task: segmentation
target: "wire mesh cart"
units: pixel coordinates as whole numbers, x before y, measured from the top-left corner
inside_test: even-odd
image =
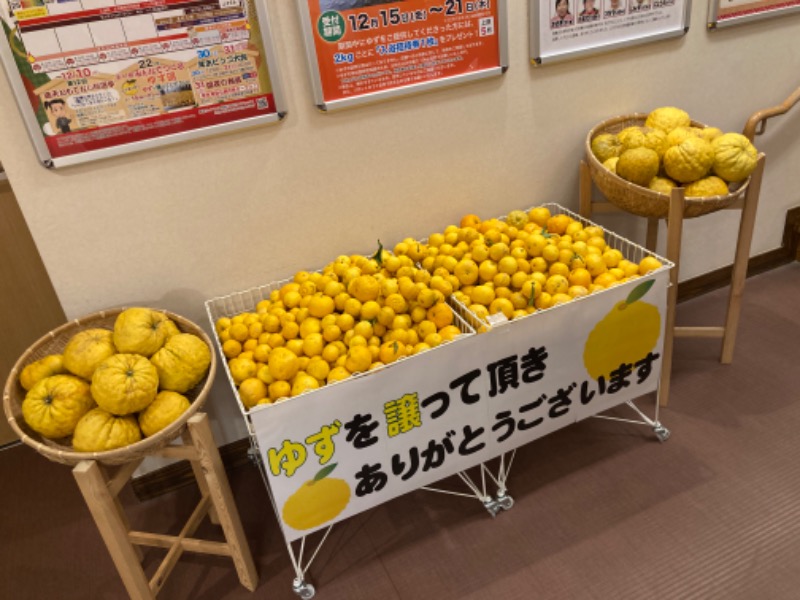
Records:
[[[593,416],[650,427],[662,443],[671,435],[659,420],[657,401],[651,418],[633,402],[658,390],[664,347],[664,332],[670,262],[610,232],[605,232],[606,243],[632,262],[651,256],[662,264],[655,270],[574,300],[512,320],[495,317],[485,320],[454,299],[450,299],[461,334],[451,341],[415,355],[278,402],[240,409],[249,432],[251,456],[258,466],[283,533],[295,574],[293,589],[303,599],[316,594],[307,574],[334,523],[418,488],[478,500],[492,517],[514,506],[508,486],[516,448],[566,426]],[[221,319],[255,311],[259,303],[284,284],[287,280],[208,300],[205,307],[213,327]],[[566,215],[588,227],[596,225],[554,203],[545,205],[553,215]],[[437,482],[454,475],[467,487],[463,492],[446,489]],[[622,404],[632,409],[631,419],[600,414]],[[237,388],[229,368],[225,369],[235,393]]]

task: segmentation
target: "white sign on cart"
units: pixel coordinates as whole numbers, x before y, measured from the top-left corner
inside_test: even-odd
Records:
[[[558,429],[657,389],[665,326],[668,266],[640,278],[495,328],[483,334],[470,335],[429,352],[329,386],[298,398],[249,411],[281,526],[289,542],[406,493],[489,460]]]

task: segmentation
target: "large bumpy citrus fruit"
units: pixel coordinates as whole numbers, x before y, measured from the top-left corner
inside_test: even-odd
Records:
[[[736,133],[727,133],[715,138],[712,143],[714,154],[713,170],[715,174],[730,182],[740,182],[750,176],[756,165],[758,152],[746,136]]]
[[[617,134],[617,138],[620,144],[620,155],[624,152],[628,150],[641,147],[645,145],[646,135],[651,129],[637,126],[629,126],[622,130]]]
[[[659,160],[658,155],[654,150],[644,147],[638,147],[622,153],[616,165],[616,173],[621,177],[626,180],[641,186],[647,187],[650,181],[657,175],[659,168]]]
[[[659,129],[652,129],[645,134],[644,143],[643,142],[644,147],[649,148],[655,151],[660,159],[661,159],[669,146],[667,142],[667,134]]]
[[[625,301],[617,303],[612,309],[591,331],[584,347],[583,360],[588,373],[594,380],[602,376],[608,379],[611,373],[623,364],[634,364],[648,355],[655,347],[660,336],[661,327],[661,318],[657,307],[639,300],[653,284],[652,279],[636,287]]]
[[[88,412],[77,424],[73,437],[73,449],[83,452],[102,452],[124,447],[141,440],[141,433],[136,419],[133,415],[117,416],[106,411],[101,408],[95,408]]]
[[[145,436],[149,437],[160,431],[178,419],[184,412],[190,408],[190,401],[184,396],[176,392],[164,390],[158,393],[155,399],[151,402],[149,406],[139,413],[138,418],[138,422],[142,432]]]
[[[620,157],[612,157],[603,162],[603,166],[607,169],[613,173],[616,173],[616,167]]]
[[[721,178],[712,175],[701,179],[691,183],[686,186],[685,193],[686,197],[706,197],[720,195],[727,195],[729,191],[727,184]]]
[[[657,128],[662,130],[667,133],[680,126],[687,127],[692,123],[689,114],[681,109],[675,107],[667,106],[657,108],[650,112],[647,117],[645,123],[645,127]]]
[[[596,158],[602,163],[613,157],[618,157],[622,149],[621,145],[618,138],[615,134],[607,133],[602,133],[591,140],[591,149]]]
[[[699,137],[699,132],[702,130],[692,127],[677,127],[667,134],[666,141],[667,147],[678,145],[686,139],[690,137]]]
[[[113,338],[117,351],[121,353],[134,353],[149,357],[161,348],[171,332],[167,325],[168,317],[163,313],[148,308],[137,307],[128,309],[120,313],[115,321]]]
[[[670,147],[665,153],[663,161],[665,171],[669,177],[678,182],[687,183],[700,179],[708,173],[714,163],[715,154],[711,144],[705,140],[691,135],[678,145]]]
[[[658,176],[653,178],[650,182],[648,186],[651,190],[667,195],[671,194],[672,189],[676,186],[675,182],[670,179]]]
[[[91,409],[94,404],[88,383],[72,375],[55,375],[42,379],[31,387],[22,403],[22,411],[25,422],[33,429],[45,437],[55,439],[70,435],[83,415]]]
[[[208,346],[200,337],[186,333],[179,333],[169,338],[161,349],[156,352],[150,359],[158,372],[160,389],[184,393],[191,389],[200,382],[207,372],[211,361],[211,354]]]
[[[19,377],[20,383],[25,390],[29,390],[39,381],[47,377],[58,374],[65,374],[68,372],[63,363],[63,356],[59,354],[52,354],[44,357],[24,367]]]
[[[91,389],[92,395],[99,406],[109,412],[116,415],[127,415],[145,409],[156,397],[159,382],[156,368],[149,360],[138,354],[117,354],[102,362],[97,368],[92,378]]]
[[[63,360],[65,368],[72,373],[87,380],[91,379],[93,373],[96,367],[104,360],[117,352],[113,340],[113,331],[99,328],[94,328],[79,332],[70,339],[63,352]]]
[[[716,127],[706,127],[701,129],[698,135],[709,142],[713,142],[713,140],[723,135],[723,131]]]
[[[331,465],[322,469],[313,479],[306,482],[293,494],[286,501],[282,510],[283,521],[289,526],[297,530],[308,530],[319,526],[335,518],[346,508],[349,502],[351,493],[349,485],[344,480],[327,477],[336,465]]]

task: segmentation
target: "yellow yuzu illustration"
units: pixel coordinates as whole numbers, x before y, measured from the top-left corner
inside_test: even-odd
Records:
[[[335,518],[347,507],[351,494],[349,486],[344,480],[327,477],[336,465],[324,467],[313,479],[306,482],[293,494],[287,499],[282,508],[281,515],[284,522],[294,529],[302,531],[315,528]]]
[[[612,372],[624,364],[632,365],[644,358],[655,348],[661,333],[661,319],[657,307],[641,300],[653,283],[652,280],[642,284],[633,290],[626,300],[616,304],[611,310],[591,331],[584,346],[583,359],[588,373],[594,379],[601,377],[610,378]]]

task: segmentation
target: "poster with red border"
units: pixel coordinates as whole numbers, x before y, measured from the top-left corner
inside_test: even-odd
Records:
[[[506,28],[506,0],[297,0],[305,38],[307,55],[311,70],[316,104],[323,110],[335,109],[419,91],[502,74],[507,67]]]
[[[280,120],[285,112],[273,62],[273,50],[264,7],[250,0],[0,0],[4,42],[0,42],[0,56],[37,153],[45,166],[58,167],[98,159],[252,125]]]
[[[714,29],[761,19],[783,16],[800,11],[800,0],[709,0],[709,12],[708,29]]]

